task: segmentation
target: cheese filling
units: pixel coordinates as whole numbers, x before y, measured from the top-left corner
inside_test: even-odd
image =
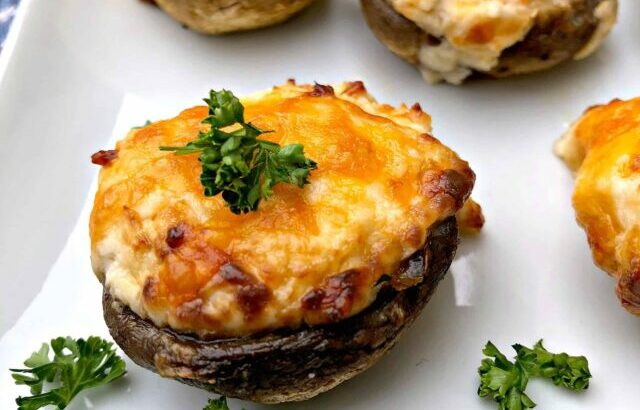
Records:
[[[393,8],[400,14],[412,21],[430,35],[438,39],[440,43],[424,42],[418,54],[421,71],[425,80],[431,83],[444,81],[458,85],[474,71],[487,72],[497,66],[501,55],[507,49],[525,38],[534,24],[537,16],[546,12],[552,8],[570,8],[571,0],[388,0]],[[604,0],[598,7],[595,14],[600,23],[588,44],[574,58],[585,58],[599,46],[615,23],[617,12],[617,0]]]
[[[341,84],[329,95],[316,95],[313,86],[298,86],[292,83],[243,100],[246,119],[262,129],[275,131],[261,136],[281,144],[302,143],[307,156],[319,164],[304,189],[284,184],[275,185],[274,195],[261,203],[257,211],[242,215],[233,215],[220,197],[204,197],[199,180],[201,167],[196,155],[179,156],[157,149],[162,145],[177,146],[195,139],[208,110],[199,106],[182,112],[178,117],[133,130],[117,146],[117,158],[102,168],[91,221],[92,265],[108,291],[142,317],[179,331],[228,336],[244,335],[278,328],[331,323],[359,313],[375,299],[381,276],[394,274],[401,262],[423,247],[431,225],[457,212],[469,195],[475,177],[464,161],[430,135],[430,117],[417,106],[396,108],[376,103],[366,92],[361,82]],[[479,208],[473,203],[469,208],[476,213],[463,219],[478,222]]]

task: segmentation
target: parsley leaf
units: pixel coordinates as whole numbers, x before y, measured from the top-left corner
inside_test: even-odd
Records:
[[[555,385],[578,391],[587,389],[589,385],[589,379],[592,377],[588,367],[588,360],[583,356],[570,356],[565,353],[555,354],[545,350],[541,340],[535,344],[533,350],[518,344],[513,346],[517,353],[518,359],[533,375],[551,379]]]
[[[479,397],[492,397],[499,405],[499,410],[517,410],[533,408],[537,405],[524,393],[528,383],[529,375],[525,368],[517,361],[515,364],[510,361],[489,341],[484,348],[483,353],[490,358],[482,360],[481,365],[478,371],[480,375],[480,386],[478,390]]]
[[[482,353],[490,358],[483,359],[478,370],[480,377],[480,385],[478,391],[479,397],[492,397],[498,404],[500,410],[519,410],[532,408],[537,405],[524,393],[530,377],[541,377],[553,379],[554,384],[578,391],[587,389],[591,376],[586,358],[582,356],[576,357],[570,356],[565,353],[555,354],[548,352],[540,341],[535,344],[533,349],[517,344],[512,346],[517,353],[515,362],[511,362],[489,341],[485,346]]]
[[[202,409],[205,410],[230,410],[227,403],[226,397],[222,396],[217,399],[209,399],[208,404]]]
[[[60,409],[64,409],[78,393],[83,390],[106,384],[119,378],[126,373],[125,362],[116,354],[113,344],[93,335],[86,340],[60,337],[52,340],[50,344],[54,359],[50,359],[50,347],[45,343],[24,362],[26,369],[10,369],[16,384],[29,386],[32,396],[24,397],[20,396],[15,400],[19,410],[35,410],[48,405],[53,405]],[[57,387],[43,393],[45,383],[58,385]]]
[[[199,132],[197,139],[179,147],[161,146],[160,150],[173,152],[177,155],[188,155],[198,153],[202,168],[200,179],[205,196],[214,196],[220,193],[232,212],[238,214],[256,210],[261,200],[273,195],[273,187],[279,183],[288,183],[302,188],[308,181],[311,170],[317,169],[317,164],[310,159],[306,158],[301,144],[293,144],[284,146],[257,138],[262,134],[269,132],[262,130],[250,123],[246,123],[244,117],[244,108],[239,99],[227,90],[217,91],[211,90],[208,98],[204,99],[209,109],[209,115],[202,122],[211,126],[210,130]],[[229,126],[233,129],[222,131]]]

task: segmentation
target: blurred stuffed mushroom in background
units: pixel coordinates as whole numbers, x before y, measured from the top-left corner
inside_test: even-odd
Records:
[[[144,0],[145,2],[155,4],[172,17],[180,22],[190,29],[207,34],[221,34],[256,29],[281,23],[290,18],[311,4],[314,0]]]
[[[370,28],[381,42],[396,54],[419,68],[427,82],[433,83],[443,81],[454,84],[460,84],[473,73],[482,73],[496,78],[545,70],[567,60],[585,58],[599,47],[616,22],[618,5],[617,0],[361,0],[362,8]]]

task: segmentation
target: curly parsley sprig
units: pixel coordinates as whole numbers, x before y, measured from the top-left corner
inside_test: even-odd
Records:
[[[555,354],[546,350],[541,341],[535,344],[533,349],[517,344],[512,346],[517,353],[514,363],[508,360],[493,343],[489,342],[485,345],[483,352],[488,358],[483,359],[478,370],[480,377],[480,385],[477,392],[480,397],[492,397],[498,404],[500,410],[520,410],[533,408],[537,405],[524,393],[530,378],[535,377],[550,378],[554,383],[575,391],[587,390],[591,376],[588,367],[588,360],[582,356],[576,357],[570,356],[565,353]]]
[[[180,147],[162,146],[161,150],[174,152],[178,155],[200,154],[199,159],[202,165],[201,182],[206,196],[214,196],[221,193],[233,213],[239,214],[256,210],[261,200],[273,195],[273,186],[281,182],[303,187],[308,181],[311,170],[317,169],[317,165],[313,160],[306,158],[301,144],[292,144],[281,147],[279,144],[257,138],[262,134],[270,132],[262,130],[250,123],[246,123],[244,117],[244,108],[239,99],[227,90],[217,91],[211,90],[208,98],[204,99],[209,109],[209,116],[202,121],[212,127],[208,131],[199,132],[198,139]],[[233,130],[222,130],[235,125]]]
[[[226,397],[222,396],[218,397],[220,398],[214,399],[210,399],[208,400],[208,404],[202,409],[204,410],[230,410],[228,406]]]
[[[499,410],[507,410],[526,409],[535,407],[535,404],[524,392],[528,384],[529,376],[526,370],[518,363],[513,363],[506,358],[491,342],[488,342],[483,350],[483,354],[491,358],[482,359],[481,365],[478,371],[480,375],[480,385],[478,391],[479,397],[492,397],[499,405]]]
[[[528,348],[519,344],[513,346],[517,353],[517,359],[527,370],[531,375],[551,379],[555,385],[578,391],[587,389],[589,385],[589,380],[592,376],[589,370],[588,361],[584,356],[570,356],[566,353],[555,354],[545,350],[541,340],[534,345],[533,349]]]
[[[10,369],[16,384],[29,386],[32,396],[16,398],[17,410],[35,410],[51,404],[61,410],[65,408],[77,394],[84,390],[107,384],[123,376],[126,372],[125,362],[116,354],[113,344],[93,335],[86,340],[60,337],[52,340],[50,344],[54,359],[50,358],[50,346],[45,343],[24,362],[25,369]],[[45,383],[58,386],[44,393]]]

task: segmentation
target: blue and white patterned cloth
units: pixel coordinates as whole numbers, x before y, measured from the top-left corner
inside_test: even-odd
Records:
[[[7,34],[12,21],[16,11],[18,4],[20,0],[0,0],[0,50],[1,52]]]

